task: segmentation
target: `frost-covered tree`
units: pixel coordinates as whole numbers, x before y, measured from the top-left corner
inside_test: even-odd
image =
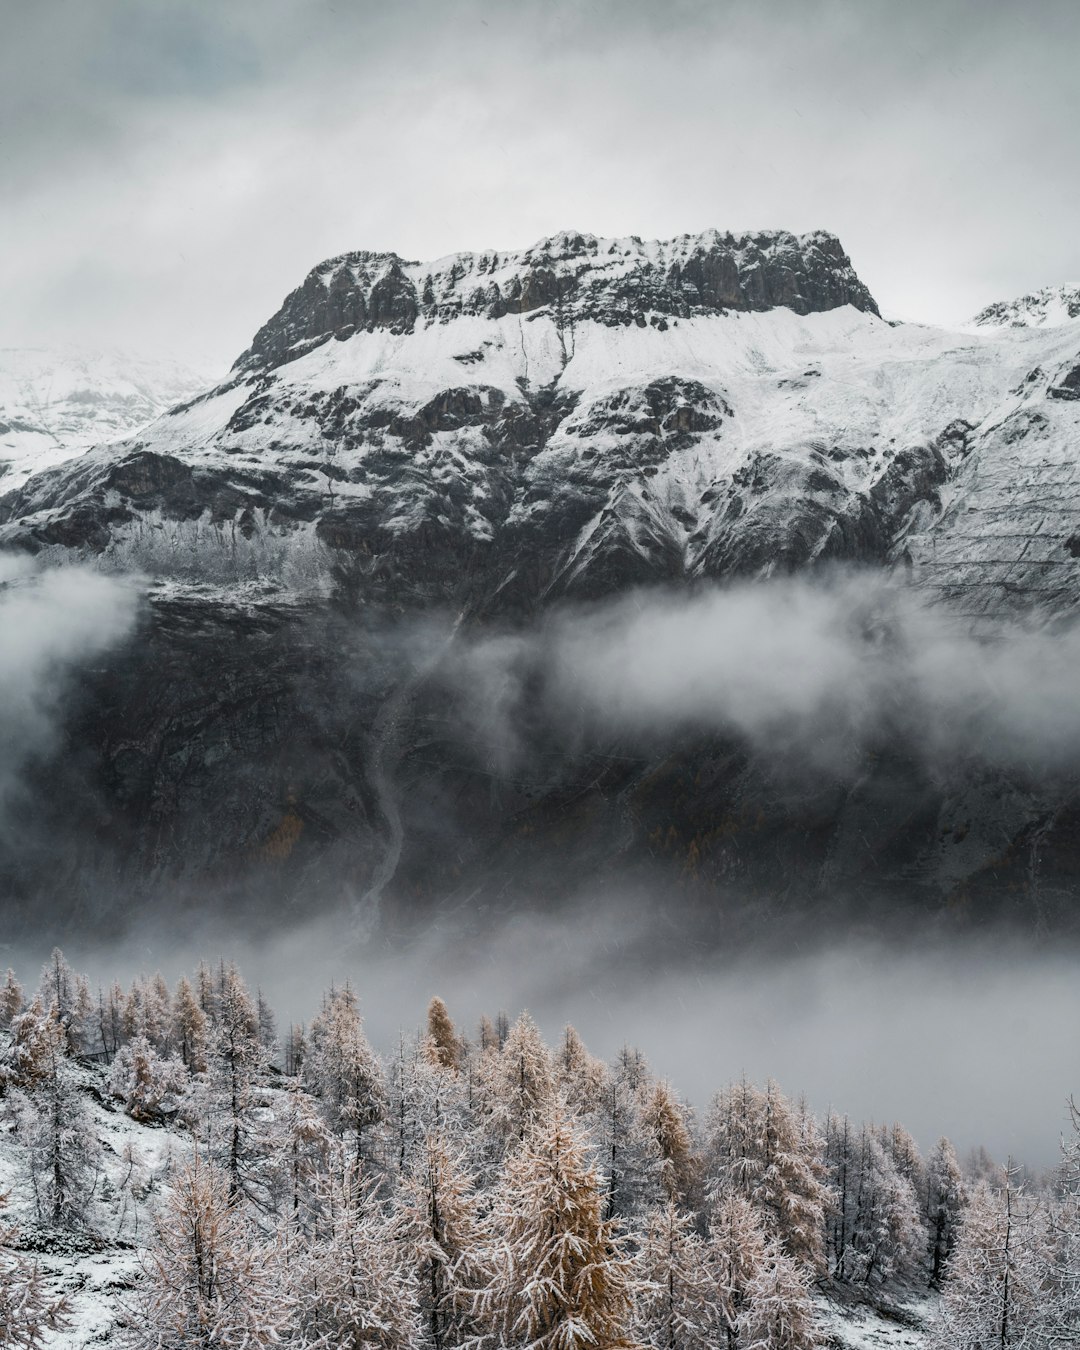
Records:
[[[1010,1347],[1052,1346],[1055,1341],[1038,1339],[1036,1333],[1043,1311],[1045,1256],[1039,1249],[1037,1210],[1014,1186],[1011,1173],[1006,1173],[1004,1185],[997,1191],[986,1181],[977,1182],[966,1205],[937,1316],[931,1326],[927,1342],[931,1350],[1006,1350]]]
[[[481,1223],[479,1201],[463,1150],[450,1144],[444,1133],[428,1133],[419,1163],[403,1185],[400,1202],[401,1236],[409,1252],[415,1277],[421,1320],[434,1350],[447,1350],[473,1338],[478,1333],[472,1313],[472,1292],[483,1279]]]
[[[707,1155],[709,1179],[713,1192],[732,1191],[749,1199],[760,1212],[768,1232],[777,1237],[791,1256],[815,1270],[824,1269],[824,1217],[832,1199],[817,1135],[807,1133],[797,1111],[771,1080],[764,1091],[744,1080],[718,1095],[714,1102],[708,1126]]]
[[[877,1131],[864,1126],[859,1135],[857,1180],[854,1189],[848,1186],[848,1201],[851,1208],[848,1245],[842,1256],[838,1272],[842,1277],[867,1284],[884,1282],[894,1275],[910,1275],[919,1263],[926,1246],[926,1233],[920,1217],[918,1201],[911,1182],[899,1172]]]
[[[430,1000],[427,1012],[427,1037],[424,1051],[435,1065],[456,1073],[461,1067],[464,1048],[455,1028],[445,1003],[440,997],[436,996]]]
[[[717,1283],[709,1264],[707,1244],[695,1229],[693,1216],[671,1200],[649,1211],[637,1240],[635,1259],[636,1293],[633,1326],[635,1337],[642,1345],[658,1350],[712,1350],[721,1340],[724,1328]]]
[[[555,1092],[553,1067],[550,1054],[533,1019],[524,1011],[509,1030],[498,1052],[484,1057],[482,1072],[487,1099],[487,1110],[490,1127],[494,1133],[508,1143],[523,1141],[531,1128],[553,1104]]]
[[[183,1063],[176,1058],[163,1058],[145,1036],[138,1036],[121,1047],[113,1060],[108,1081],[110,1092],[123,1102],[125,1112],[137,1121],[154,1121],[162,1119],[166,1113],[175,1113],[188,1082],[188,1073]]]
[[[158,1219],[155,1237],[144,1264],[144,1275],[133,1297],[126,1338],[133,1350],[251,1350],[279,1343],[289,1325],[292,1310],[285,1292],[277,1246],[269,1245],[248,1225],[237,1202],[231,1197],[229,1177],[196,1153],[194,1160],[174,1180],[168,1204]]]
[[[23,1009],[25,1005],[25,994],[12,969],[8,968],[5,975],[3,983],[0,987],[0,1031],[5,1031],[9,1029],[14,1019]]]
[[[41,1004],[59,1024],[63,1028],[65,1052],[70,1055],[78,1054],[88,1047],[86,1041],[86,1017],[92,1006],[85,980],[80,980],[70,966],[59,948],[54,948],[49,960],[42,969],[37,993]]]
[[[369,1147],[371,1128],[384,1119],[386,1108],[386,1090],[381,1066],[364,1032],[355,995],[348,988],[331,992],[326,1005],[312,1024],[308,1049],[303,1066],[303,1080],[319,1099],[331,1128],[341,1139],[350,1139],[353,1158],[359,1162],[372,1157],[373,1148]]]
[[[284,1093],[284,1102],[280,1105],[276,1131],[274,1206],[285,1224],[293,1231],[299,1233],[312,1231],[318,1212],[320,1182],[328,1169],[333,1147],[333,1138],[323,1116],[307,1094],[294,1087]]]
[[[580,1036],[572,1025],[567,1025],[555,1059],[556,1086],[570,1108],[584,1116],[595,1116],[603,1111],[611,1077],[610,1071],[603,1062],[590,1054]]]
[[[71,1229],[88,1221],[89,1207],[96,1181],[99,1147],[68,1053],[68,1031],[54,1007],[42,1014],[39,995],[15,1024],[17,1037],[30,1049],[31,1061],[23,1065],[20,1088],[15,1095],[16,1132],[22,1144],[40,1221]]]
[[[942,1137],[929,1156],[925,1171],[924,1191],[926,1198],[925,1210],[931,1287],[939,1287],[947,1272],[955,1244],[964,1206],[965,1188],[961,1171],[953,1146],[947,1138]]]
[[[373,1184],[363,1182],[355,1158],[339,1143],[335,1146],[339,1156],[322,1181],[319,1223],[315,1231],[294,1245],[289,1255],[290,1280],[296,1292],[295,1333],[300,1346],[328,1346],[338,1350],[412,1350],[419,1342],[419,1325],[414,1274],[409,1264],[407,1244],[401,1241],[397,1225],[388,1218]]]
[[[659,1181],[668,1199],[685,1202],[692,1193],[697,1179],[697,1163],[685,1109],[675,1096],[670,1084],[660,1081],[655,1084],[641,1106],[639,1122],[641,1130],[658,1160]]]
[[[265,1184],[262,1165],[270,1146],[258,1109],[261,1087],[268,1067],[266,1052],[260,1040],[257,1007],[235,966],[222,967],[216,993],[216,1016],[208,1043],[208,1070],[196,1096],[196,1105],[204,1117],[206,1140],[211,1160],[225,1172],[233,1200],[243,1194],[252,1198],[261,1197]]]
[[[531,1350],[614,1350],[634,1344],[631,1324],[636,1275],[632,1259],[614,1223],[604,1218],[599,1176],[587,1159],[587,1141],[558,1102],[532,1124],[520,1146],[509,1151],[488,1219],[488,1276],[477,1292],[475,1313],[485,1326],[487,1344],[502,1347],[527,1347]]]
[[[65,1297],[54,1297],[49,1294],[38,1266],[20,1256],[14,1248],[15,1231],[0,1220],[0,1346],[7,1350],[39,1350],[51,1333],[64,1330],[68,1323],[69,1302]],[[0,1193],[0,1215],[7,1204],[7,1196]]]
[[[190,1073],[194,1074],[206,1072],[207,1061],[209,1025],[207,1016],[200,1005],[190,981],[183,976],[178,980],[172,1003],[171,1040],[177,1054]]]
[[[714,1197],[709,1217],[708,1266],[715,1284],[720,1312],[720,1334],[716,1341],[728,1350],[808,1350],[817,1345],[816,1319],[805,1266],[793,1259],[775,1236],[767,1233],[762,1213],[744,1196],[725,1190]]]

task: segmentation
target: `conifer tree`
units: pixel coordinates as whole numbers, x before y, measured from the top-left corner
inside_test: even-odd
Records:
[[[655,1350],[713,1350],[724,1332],[716,1280],[708,1264],[706,1243],[695,1230],[692,1216],[670,1200],[648,1212],[639,1238],[635,1261],[637,1295],[633,1323],[636,1339]]]
[[[926,1223],[929,1249],[930,1285],[938,1288],[946,1274],[954,1248],[964,1206],[965,1190],[962,1174],[952,1144],[943,1136],[930,1155],[925,1171]]]
[[[694,1189],[697,1169],[692,1139],[683,1108],[676,1098],[670,1084],[661,1081],[656,1083],[641,1108],[640,1121],[642,1131],[652,1145],[659,1160],[659,1179],[668,1200],[684,1202]]]
[[[14,1249],[14,1230],[0,1222],[0,1346],[5,1350],[39,1350],[48,1334],[65,1329],[68,1323],[69,1303],[65,1297],[51,1297],[47,1291],[38,1266],[22,1258]],[[7,1196],[0,1194],[0,1213],[6,1205]]]
[[[386,1104],[385,1086],[381,1066],[364,1032],[355,996],[348,988],[332,992],[325,1007],[312,1024],[309,1049],[303,1064],[304,1081],[319,1098],[331,1129],[342,1139],[351,1138],[352,1157],[358,1162],[371,1158],[373,1150],[367,1146],[369,1129],[384,1119]]]
[[[555,1060],[556,1082],[559,1091],[570,1107],[581,1115],[595,1115],[603,1111],[611,1075],[605,1063],[590,1054],[574,1026],[566,1025],[562,1042]]]
[[[768,1232],[777,1237],[791,1256],[816,1271],[824,1268],[824,1217],[831,1200],[824,1161],[817,1136],[808,1134],[793,1107],[771,1080],[764,1091],[743,1080],[718,1096],[711,1112],[708,1145],[712,1190],[731,1190],[748,1198],[760,1211]]]
[[[427,1031],[426,1052],[429,1058],[438,1066],[453,1072],[460,1071],[463,1054],[463,1048],[445,1003],[440,997],[436,996],[430,1000],[427,1013]]]
[[[0,993],[0,1030],[5,1031],[10,1028],[14,1019],[23,1009],[25,1005],[25,997],[24,992],[12,969],[8,967]]]
[[[320,1220],[315,1232],[298,1243],[288,1257],[297,1295],[295,1326],[300,1345],[333,1347],[337,1350],[412,1350],[420,1341],[415,1279],[407,1258],[407,1244],[400,1240],[399,1227],[383,1212],[376,1187],[361,1178],[361,1167],[339,1142],[337,1158],[321,1181]]]
[[[603,1217],[603,1203],[596,1169],[586,1160],[587,1142],[557,1102],[532,1124],[521,1146],[509,1152],[488,1220],[488,1275],[473,1305],[490,1345],[535,1350],[614,1350],[634,1344],[631,1326],[635,1280],[634,1264],[613,1222]]]
[[[133,1350],[251,1350],[279,1343],[289,1324],[291,1309],[283,1288],[277,1248],[264,1243],[248,1225],[230,1191],[229,1177],[196,1154],[193,1161],[174,1181],[168,1205],[160,1218],[129,1319],[128,1340]]]
[[[28,1021],[37,1023],[24,1042],[31,1048],[32,1062],[24,1067],[21,1091],[16,1098],[17,1131],[26,1151],[25,1155],[40,1221],[68,1229],[86,1223],[95,1181],[99,1147],[68,1057],[67,1029],[54,1006],[43,1016],[38,996],[28,1011],[16,1019],[16,1035],[21,1039]]]
[[[400,1203],[402,1237],[409,1250],[415,1275],[421,1319],[434,1350],[448,1350],[474,1338],[478,1331],[471,1313],[473,1291],[484,1276],[481,1260],[482,1229],[479,1214],[479,1201],[461,1148],[451,1146],[443,1132],[427,1134],[422,1157],[412,1176],[405,1180]]]
[[[123,1046],[114,1059],[108,1080],[110,1091],[124,1102],[125,1113],[139,1121],[158,1121],[169,1107],[174,1114],[188,1081],[188,1074],[181,1060],[163,1058],[145,1036],[138,1036]]]
[[[966,1205],[937,1316],[931,1326],[927,1344],[933,1350],[1004,1350],[1016,1346],[1053,1345],[1053,1341],[1042,1342],[1035,1337],[1042,1310],[1045,1257],[1038,1249],[1033,1208],[1015,1188],[1011,1168],[998,1192],[985,1180],[976,1184]]]
[[[776,1237],[767,1233],[762,1214],[744,1197],[728,1190],[715,1196],[710,1216],[709,1267],[717,1288],[721,1317],[721,1335],[717,1340],[728,1350],[809,1350],[817,1344],[815,1318],[805,1267],[791,1258]]]
[[[508,1144],[523,1141],[533,1124],[543,1116],[554,1101],[554,1075],[550,1054],[535,1023],[527,1012],[523,1012],[509,1030],[500,1050],[482,1061],[489,1121],[494,1132]]]
[[[191,983],[182,975],[178,981],[172,1001],[171,1039],[181,1060],[191,1074],[205,1073],[207,1067],[208,1035],[208,1019],[197,999]]]

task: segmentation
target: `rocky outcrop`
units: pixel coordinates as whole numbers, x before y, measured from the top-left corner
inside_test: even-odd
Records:
[[[781,231],[737,235],[711,232],[648,244],[638,238],[606,239],[565,231],[518,253],[459,254],[432,264],[408,262],[391,253],[353,252],[328,261],[315,268],[260,331],[235,366],[242,371],[272,368],[332,338],[345,340],[359,332],[385,328],[395,333],[410,332],[418,320],[451,321],[466,315],[494,319],[550,308],[564,327],[588,320],[608,325],[652,325],[666,331],[670,318],[735,311],[762,311],[785,305],[800,315],[848,305],[876,315],[878,307],[834,235],[820,231],[800,236]]]

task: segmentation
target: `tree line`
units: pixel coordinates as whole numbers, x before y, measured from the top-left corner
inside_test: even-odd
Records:
[[[483,1018],[472,1036],[461,1033],[441,999],[431,999],[424,1028],[381,1057],[368,1040],[354,990],[330,988],[310,1026],[291,1026],[279,1037],[272,1009],[232,965],[203,966],[171,988],[159,974],[95,993],[56,950],[30,996],[10,971],[0,991],[0,1110],[11,1123],[36,1222],[46,1229],[101,1231],[105,1219],[142,1250],[142,1274],[124,1303],[118,1335],[131,1347],[381,1347],[385,1350],[605,1350],[806,1350],[818,1344],[821,1292],[930,1288],[942,1293],[928,1343],[938,1349],[1060,1345],[1080,1341],[1080,1152],[1074,1140],[1052,1182],[1038,1189],[985,1158],[963,1170],[947,1138],[925,1156],[904,1127],[857,1123],[831,1110],[822,1120],[771,1083],[733,1082],[699,1116],[628,1046],[609,1065],[593,1056],[572,1026],[550,1047],[530,1016]],[[70,1313],[16,1244],[15,1229],[0,1227],[0,1346],[35,1346]],[[138,1122],[168,1128],[181,1143],[156,1179],[132,1142],[106,1167],[90,1110],[95,1096]]]

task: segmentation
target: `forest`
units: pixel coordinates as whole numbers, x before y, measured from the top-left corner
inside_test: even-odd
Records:
[[[977,1151],[962,1162],[946,1137],[924,1152],[903,1125],[854,1121],[832,1110],[821,1118],[773,1082],[733,1081],[697,1111],[629,1045],[609,1064],[593,1057],[572,1025],[550,1046],[529,1014],[487,1016],[467,1035],[438,996],[431,998],[423,1026],[380,1055],[367,1038],[356,990],[329,988],[310,1024],[278,1028],[270,1003],[229,963],[206,964],[171,987],[160,974],[96,990],[55,950],[35,989],[24,989],[11,970],[0,988],[0,1215],[0,1347],[63,1345],[77,1315],[70,1292],[48,1273],[58,1254],[123,1251],[104,1340],[133,1350],[270,1346],[453,1350],[630,1350],[805,1350],[828,1343],[824,1311],[921,1295],[930,1309],[924,1344],[936,1350],[1055,1346],[1080,1343],[1080,1127],[1063,1143],[1060,1167],[1040,1178]]]

